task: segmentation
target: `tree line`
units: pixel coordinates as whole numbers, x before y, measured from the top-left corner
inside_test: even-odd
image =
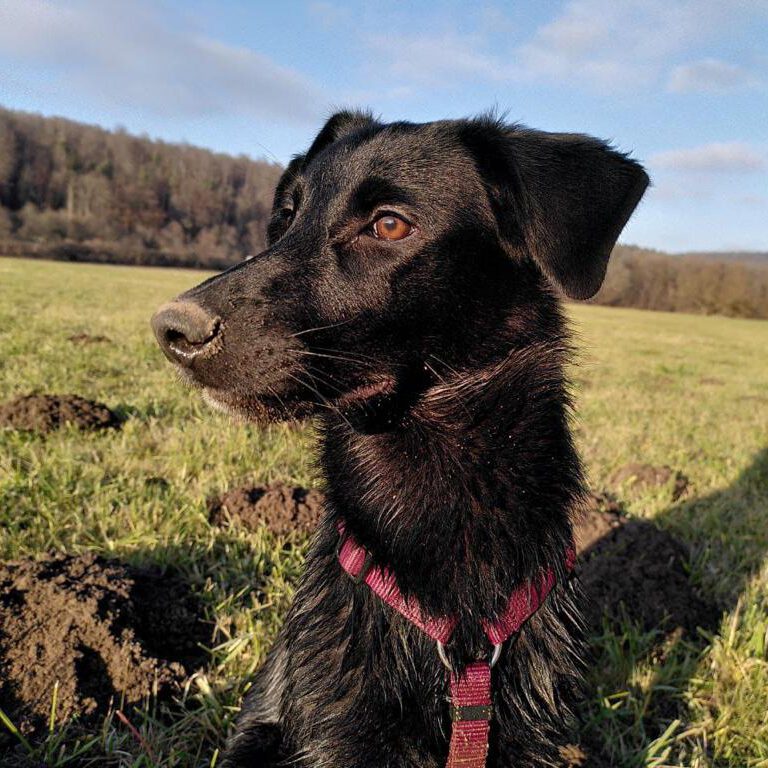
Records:
[[[147,265],[225,268],[263,249],[273,190],[282,170],[278,164],[215,153],[204,149],[131,136],[123,130],[110,131],[60,118],[47,118],[0,108],[0,255]],[[697,254],[683,257],[631,246],[616,246],[605,283],[594,302],[607,305],[761,318],[768,318],[768,254]]]
[[[717,259],[708,254],[674,255],[632,246],[618,245],[613,252],[604,284],[593,301],[599,304],[657,310],[768,319],[768,254],[722,254]]]
[[[0,109],[0,236],[6,253],[89,260],[222,268],[263,249],[272,193],[282,169],[278,164],[225,155],[186,145],[176,145],[128,135],[124,130],[109,131],[59,118],[51,118]]]

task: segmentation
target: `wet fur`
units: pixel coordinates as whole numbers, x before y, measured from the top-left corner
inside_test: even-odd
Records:
[[[648,178],[637,164],[593,138],[530,131],[491,120],[382,125],[361,113],[341,113],[330,120],[307,153],[292,161],[278,187],[267,254],[208,281],[184,296],[222,318],[224,333],[214,359],[192,365],[191,375],[214,399],[253,417],[285,417],[314,411],[318,415],[321,465],[327,486],[327,509],[306,558],[306,569],[278,639],[248,693],[222,763],[227,768],[289,764],[323,767],[444,765],[450,732],[446,674],[431,640],[342,572],[335,555],[339,518],[380,564],[392,568],[403,593],[417,598],[428,613],[463,617],[447,649],[455,668],[490,650],[479,621],[499,611],[514,588],[546,566],[558,568],[559,583],[542,608],[506,646],[493,673],[494,706],[489,766],[555,765],[581,674],[581,627],[576,589],[563,574],[563,555],[583,490],[581,469],[569,431],[569,400],[564,370],[570,347],[557,292],[584,298],[598,289],[613,242],[644,191]],[[365,221],[366,200],[394,197],[420,218],[419,239],[395,247],[343,234],[350,221]],[[286,226],[285,200],[299,209]]]

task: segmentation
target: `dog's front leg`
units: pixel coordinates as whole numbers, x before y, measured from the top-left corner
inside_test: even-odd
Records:
[[[246,695],[232,735],[228,741],[220,768],[249,768],[254,765],[263,768],[270,768],[284,760],[282,733],[279,714],[281,700],[285,683],[287,652],[281,637],[279,637],[253,682],[252,688]]]

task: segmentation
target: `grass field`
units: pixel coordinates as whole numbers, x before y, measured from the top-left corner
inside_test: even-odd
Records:
[[[212,766],[249,674],[257,668],[277,628],[302,564],[303,546],[286,547],[269,534],[218,530],[207,523],[206,497],[245,480],[315,484],[311,429],[276,426],[264,429],[234,424],[208,411],[195,395],[177,384],[153,341],[147,321],[154,307],[203,278],[199,272],[0,260],[0,402],[28,392],[73,393],[105,402],[128,417],[121,431],[87,435],[68,428],[45,437],[0,430],[0,560],[34,556],[50,550],[94,551],[134,563],[168,563],[178,566],[202,597],[215,634],[205,673],[190,680],[184,698],[161,711],[151,706],[131,718],[142,737],[140,741],[114,716],[89,732],[76,727],[54,729],[32,749],[29,765]],[[616,766],[768,766],[768,322],[578,306],[570,309],[581,355],[574,372],[578,410],[577,435],[594,488],[604,488],[615,468],[632,461],[671,465],[691,478],[689,494],[671,505],[667,488],[627,496],[628,514],[653,519],[692,545],[692,577],[725,607],[719,634],[671,642],[650,654],[657,638],[631,630],[594,637],[597,659],[591,670],[594,692],[582,712],[586,734],[607,744]],[[113,343],[75,346],[65,340],[74,333],[106,334]],[[170,482],[167,487],[146,480],[159,475]]]

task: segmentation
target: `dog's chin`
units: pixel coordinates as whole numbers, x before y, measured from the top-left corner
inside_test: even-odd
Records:
[[[202,387],[202,396],[207,405],[217,412],[223,413],[238,421],[243,421],[266,425],[272,423],[301,420],[311,417],[315,412],[315,406],[310,402],[269,395],[254,395],[242,397],[232,393],[208,387]]]
[[[205,403],[214,411],[225,414],[236,420],[264,424],[305,419],[314,415],[315,407],[313,403],[289,394],[240,392],[234,389],[226,389],[200,381],[190,372],[176,365],[177,375],[183,384],[195,390],[199,390]]]
[[[237,420],[264,424],[310,418],[318,413],[339,413],[347,422],[351,420],[366,419],[381,413],[385,403],[394,397],[395,391],[394,383],[388,380],[362,384],[333,399],[327,399],[320,403],[301,399],[289,395],[251,394],[244,396],[228,391],[208,386],[202,386],[192,381],[193,386],[200,389],[205,403],[214,410]]]
[[[244,395],[232,391],[201,385],[189,379],[186,380],[201,391],[203,399],[209,407],[236,420],[262,424],[309,419],[317,414],[327,415],[338,414],[346,423],[364,431],[377,430],[390,421],[389,415],[392,410],[392,403],[397,399],[395,379],[387,378],[361,384],[352,388],[335,398],[329,398],[319,402],[301,399],[297,395],[250,393]]]
[[[213,410],[217,412],[222,413],[236,419],[243,419],[247,418],[246,414],[244,409],[224,400],[219,393],[217,395],[215,390],[204,388],[201,391],[204,402]]]

